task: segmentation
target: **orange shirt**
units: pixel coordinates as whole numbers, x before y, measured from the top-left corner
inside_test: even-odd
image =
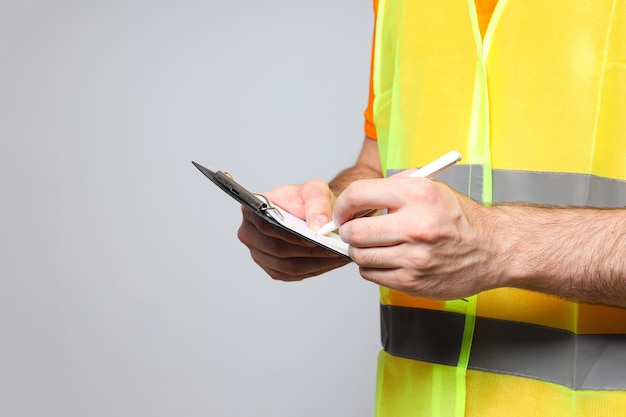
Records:
[[[486,30],[495,7],[497,3],[497,0],[475,0],[476,7],[480,32],[482,37],[484,37]],[[377,138],[376,130],[373,118],[373,100],[374,98],[371,73],[373,68],[373,50],[372,55],[370,74],[369,97],[367,107],[364,114],[365,118],[365,124],[364,128],[366,136],[373,139]],[[374,0],[374,13],[376,17],[377,12],[378,0]]]

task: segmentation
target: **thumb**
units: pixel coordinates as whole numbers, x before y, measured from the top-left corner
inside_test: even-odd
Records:
[[[321,180],[309,180],[303,184],[300,190],[300,195],[304,203],[305,219],[309,227],[313,230],[317,230],[330,221],[332,214],[332,210],[335,199],[335,195],[330,189],[327,183]]]

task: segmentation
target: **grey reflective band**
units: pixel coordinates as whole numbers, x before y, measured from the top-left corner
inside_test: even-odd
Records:
[[[475,200],[480,201],[482,197],[482,189],[483,167],[480,165],[455,165],[438,174],[435,178],[447,184],[456,190],[467,195]],[[386,175],[390,176],[401,171],[401,169],[388,169]]]
[[[468,368],[480,371],[524,377],[558,384],[574,390],[626,390],[626,335],[580,335],[557,329],[524,323],[477,317]],[[465,315],[441,311],[381,305],[381,321],[382,339],[384,350],[395,356],[428,362],[456,366],[460,352]]]
[[[609,208],[626,207],[626,181],[584,174],[500,170],[494,170],[492,174],[493,190],[493,202],[522,202],[541,204],[569,206],[585,206]],[[482,184],[483,168],[479,165],[457,165],[439,174],[436,178],[460,192],[467,194],[475,200],[480,200],[482,193]],[[399,170],[388,170],[389,176]]]

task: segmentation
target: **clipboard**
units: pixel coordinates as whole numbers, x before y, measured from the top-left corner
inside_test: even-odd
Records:
[[[233,177],[228,173],[207,168],[197,163],[192,161],[192,164],[202,173],[223,191],[249,210],[269,223],[311,242],[345,258],[350,259],[348,252],[348,244],[342,241],[337,233],[331,233],[328,235],[315,235],[314,231],[308,227],[305,221],[295,216],[278,206],[273,204],[263,195],[252,193],[235,181]]]

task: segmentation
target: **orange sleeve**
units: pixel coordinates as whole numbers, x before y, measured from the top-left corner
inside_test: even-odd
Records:
[[[366,136],[372,139],[377,139],[376,129],[373,117],[373,103],[374,99],[373,82],[373,74],[374,52],[374,41],[372,41],[372,48],[370,66],[369,91],[369,94],[367,107],[364,113],[365,121],[364,130]],[[374,21],[376,21],[376,17],[378,8],[378,0],[373,0],[374,12]],[[375,31],[376,29],[374,24],[374,39],[375,37]]]

